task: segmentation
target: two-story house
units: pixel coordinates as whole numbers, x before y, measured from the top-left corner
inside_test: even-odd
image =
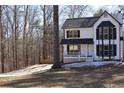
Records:
[[[62,28],[64,37],[60,42],[63,47],[63,54],[64,62],[69,61],[67,62],[74,61],[101,61],[108,60],[106,61],[117,60],[123,60],[123,44],[122,25],[122,16],[120,12],[117,13],[116,16],[117,17],[113,16],[106,11],[100,16],[98,17],[93,17],[75,18],[67,19],[63,25]]]

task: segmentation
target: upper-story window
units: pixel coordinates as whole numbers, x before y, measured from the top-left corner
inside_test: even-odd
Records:
[[[102,21],[98,26],[96,30],[96,39],[99,40],[103,40],[101,39],[106,40],[106,39],[109,40],[110,39],[115,40],[116,38],[116,29],[115,25],[114,25],[109,21]]]
[[[108,39],[106,40],[111,39],[116,39],[116,28],[114,27],[99,27],[98,29],[97,27],[96,35],[97,33],[96,37],[97,41],[99,39],[100,41],[103,37],[104,40]],[[102,33],[102,31],[103,31],[103,32]]]
[[[79,38],[80,36],[80,30],[68,30],[67,33],[67,38]]]
[[[110,39],[108,38],[113,39],[113,27],[108,28],[110,27],[103,27],[103,34],[102,32],[102,28],[100,26],[99,31],[99,40],[100,38],[101,40],[103,35],[103,39],[108,39]],[[110,33],[109,31],[110,29]]]

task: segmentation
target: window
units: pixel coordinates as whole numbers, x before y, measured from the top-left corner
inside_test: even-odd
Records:
[[[103,27],[103,34],[102,33],[102,27],[100,27],[99,30],[99,36],[101,40],[103,35],[103,38],[104,39],[109,39],[109,28],[107,27]]]
[[[102,39],[102,36],[103,36],[103,39],[107,39],[108,40],[110,38],[110,39],[116,39],[116,28],[111,27],[109,28],[109,27],[103,27],[103,33],[102,33],[102,27],[100,27],[97,29],[97,33],[96,34],[97,34],[97,39]],[[109,31],[110,30],[110,31]],[[110,33],[109,33],[110,32]]]
[[[116,28],[114,27],[110,27],[110,39],[116,39]]]
[[[71,55],[78,55],[80,51],[80,46],[78,45],[67,45],[67,53]]]
[[[73,32],[72,31],[68,31],[68,37],[73,37]]]
[[[104,53],[103,51],[104,55],[105,56],[109,56],[109,47],[110,46],[106,45],[104,47]]]
[[[109,28],[107,27],[103,27],[103,39],[109,39]]]
[[[111,46],[110,47],[110,55],[114,55],[115,53],[113,52],[117,50],[114,48],[115,45]],[[114,49],[115,49],[115,50],[114,51]]]
[[[102,32],[102,28],[100,26],[99,31],[99,38],[102,39],[102,34],[103,36]]]
[[[78,30],[68,30],[67,33],[67,38],[79,38],[80,36],[80,31]]]
[[[102,45],[97,45],[97,56],[102,56],[102,52],[103,54],[103,56],[108,57],[110,53],[111,56],[116,56],[116,45],[110,45],[110,48],[109,45],[103,45],[103,52],[102,49]]]

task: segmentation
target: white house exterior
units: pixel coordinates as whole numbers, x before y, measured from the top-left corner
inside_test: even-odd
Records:
[[[117,15],[118,18],[113,17],[113,16],[106,11],[100,16],[98,17],[93,17],[77,18],[67,19],[63,25],[62,27],[63,31],[63,35],[64,35],[62,40],[61,43],[63,47],[63,54],[64,62],[81,61],[97,61],[102,60],[100,61],[108,60],[106,61],[117,60],[123,60],[123,44],[122,25],[122,17],[119,12]]]

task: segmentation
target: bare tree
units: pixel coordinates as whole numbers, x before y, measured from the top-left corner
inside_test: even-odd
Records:
[[[52,19],[51,21],[52,17],[52,13],[53,11],[51,6],[49,5],[46,6],[46,5],[42,6],[41,7],[41,8],[43,12],[43,56],[42,54],[43,58],[42,56],[43,60],[44,60],[48,59],[49,55],[48,57],[49,53],[47,52],[49,51],[48,47],[50,46],[48,43],[48,38],[49,30],[51,29],[49,29]]]
[[[106,10],[102,8],[98,10],[92,15],[95,16],[99,16]]]
[[[4,73],[4,50],[3,37],[4,37],[3,34],[2,19],[2,14],[3,8],[4,7],[0,6],[0,58],[1,68],[1,72]]]
[[[47,59],[47,55],[46,50],[47,52],[46,45],[46,6],[44,4],[43,13],[43,24],[44,22],[43,29],[44,27],[43,36],[43,59]]]
[[[59,22],[58,17],[59,19],[58,10],[59,12],[58,7],[59,6],[55,5],[53,7],[53,17],[54,31],[54,35],[53,39],[54,43],[53,41],[54,46],[53,44],[54,54],[53,61],[54,63],[52,68],[55,69],[56,68],[60,68],[61,67],[60,60],[60,53],[59,40]]]
[[[87,14],[87,9],[88,11],[89,7],[88,5],[69,5],[67,6],[66,6],[62,9],[61,14],[63,12],[67,17],[72,18],[78,18],[84,16],[84,14]]]
[[[18,26],[17,19],[17,12],[18,14],[17,10],[17,6],[15,4],[14,9],[14,18],[13,16],[14,20],[14,34],[13,32],[14,36],[14,50],[13,48],[14,52],[13,50],[14,54],[14,66],[16,70],[17,68],[17,38],[18,40],[17,35]]]
[[[26,42],[26,36],[27,28],[28,14],[28,5],[26,6],[24,6],[24,24],[23,37],[23,61],[25,64],[25,66],[28,66],[28,58],[26,57],[27,53]]]
[[[1,6],[0,9],[0,54],[1,70],[2,72],[6,72],[11,71],[25,67],[36,64],[38,64],[44,61],[45,63],[45,61],[40,58],[44,56],[42,56],[43,46],[46,48],[45,49],[46,54],[45,55],[49,63],[53,61],[53,40],[55,41],[55,39],[53,39],[53,18],[53,7],[51,6],[45,6],[45,24],[46,25],[42,24],[43,14],[42,16],[44,7],[42,7],[42,14],[40,14],[41,10],[41,6],[21,6],[17,5],[11,6],[6,5],[6,6]],[[44,45],[43,42],[44,36],[45,36],[45,41],[46,45],[45,46]],[[43,28],[44,28],[45,25],[45,31]],[[44,34],[43,32],[46,32],[45,33],[45,35]],[[59,38],[58,41],[59,43]]]

